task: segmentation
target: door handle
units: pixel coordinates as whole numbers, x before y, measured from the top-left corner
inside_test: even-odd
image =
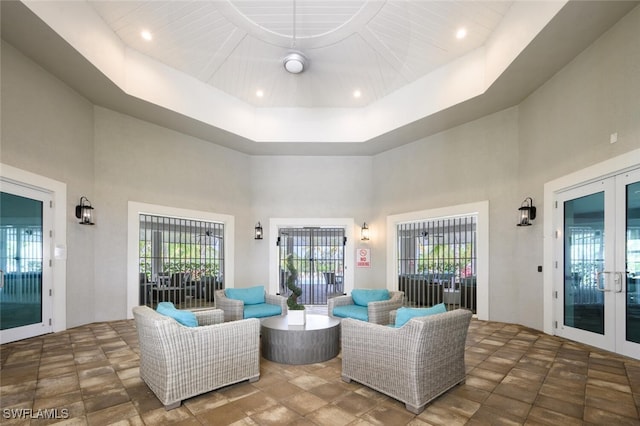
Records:
[[[609,272],[607,271],[596,271],[596,290],[605,293],[603,292],[611,291],[606,288],[606,277]],[[602,277],[602,281],[603,285],[601,288],[600,284],[601,280],[601,275]]]
[[[607,287],[607,277],[613,274],[614,280],[614,288],[613,292],[617,293],[621,293],[624,287],[623,282],[623,277],[622,272],[612,271],[597,271],[596,274],[596,290],[603,292],[608,292],[613,291]],[[601,275],[603,279],[603,287],[600,286],[600,279]]]
[[[623,273],[621,272],[615,272],[614,275],[614,279],[615,293],[619,293],[623,292],[624,286]]]
[[[0,270],[0,289],[2,289],[4,288],[5,280],[5,275],[4,270]]]

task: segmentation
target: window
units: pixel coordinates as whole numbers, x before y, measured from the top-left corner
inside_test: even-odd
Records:
[[[431,306],[441,303],[447,304],[448,309],[462,307],[476,311],[477,303],[476,279],[477,275],[477,259],[476,242],[477,214],[461,216],[449,217],[396,224],[397,246],[397,279],[398,289],[405,292],[407,304],[415,306]]]
[[[163,301],[170,301],[180,308],[187,308],[213,306],[215,289],[224,288],[224,279],[225,227],[223,223],[146,214],[139,214],[139,282],[140,286],[139,303],[153,307]]]

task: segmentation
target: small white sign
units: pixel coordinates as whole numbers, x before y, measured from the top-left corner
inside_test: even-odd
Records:
[[[371,266],[370,248],[359,248],[356,252],[356,267],[361,267],[367,268]]]

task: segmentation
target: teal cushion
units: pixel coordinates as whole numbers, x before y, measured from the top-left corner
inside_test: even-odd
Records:
[[[412,318],[417,317],[421,317],[433,315],[447,312],[446,308],[443,302],[439,304],[428,308],[408,308],[404,307],[397,309],[396,316],[395,327],[401,327]]]
[[[256,287],[242,288],[229,288],[225,289],[225,294],[227,298],[243,301],[245,305],[252,305],[256,304],[265,303],[265,293],[264,286],[254,286]]]
[[[355,304],[361,306],[367,306],[369,302],[380,301],[388,300],[390,297],[388,289],[353,289],[351,295],[351,296]]]
[[[174,319],[179,323],[185,326],[190,327],[198,327],[198,322],[196,316],[193,312],[185,310],[180,310],[176,309],[172,302],[160,302],[157,306],[156,311],[160,314],[170,317]]]
[[[244,305],[243,318],[261,318],[265,317],[281,315],[282,314],[282,310],[281,306],[277,305],[270,304],[264,303],[260,303],[262,304]]]
[[[368,321],[368,310],[366,306],[350,305],[341,305],[343,306],[338,306],[333,309],[333,315],[337,317],[346,318],[352,318],[364,321]]]

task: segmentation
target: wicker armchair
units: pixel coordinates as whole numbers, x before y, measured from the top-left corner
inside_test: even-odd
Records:
[[[369,302],[367,306],[368,322],[383,325],[389,324],[389,316],[390,312],[399,308],[403,305],[404,296],[404,292],[400,291],[389,291],[390,299],[383,301]],[[340,306],[355,305],[352,296],[339,296],[328,299],[328,315],[334,318],[333,311],[335,307]]]
[[[220,309],[224,311],[224,322],[239,320],[245,318],[244,311],[244,304],[241,300],[233,299],[226,297],[224,289],[215,291],[215,298],[216,308]],[[286,301],[287,299],[283,296],[265,293],[265,303],[267,304],[280,306],[282,316],[287,315],[288,310]]]
[[[218,309],[195,312],[200,327],[185,327],[169,317],[160,314],[145,305],[132,308],[139,340],[140,356],[140,376],[168,410],[179,407],[182,400],[225,386],[246,380],[253,382],[257,381],[260,373],[259,368],[260,353],[259,346],[260,322],[256,318],[230,323],[223,323],[223,312]]]
[[[344,319],[341,324],[342,342],[342,379],[347,382],[353,380],[405,403],[406,409],[417,414],[423,411],[427,403],[465,380],[465,365],[464,358],[466,337],[472,313],[468,310],[458,309],[441,314],[410,319],[405,325],[399,328],[394,328],[351,319]]]

